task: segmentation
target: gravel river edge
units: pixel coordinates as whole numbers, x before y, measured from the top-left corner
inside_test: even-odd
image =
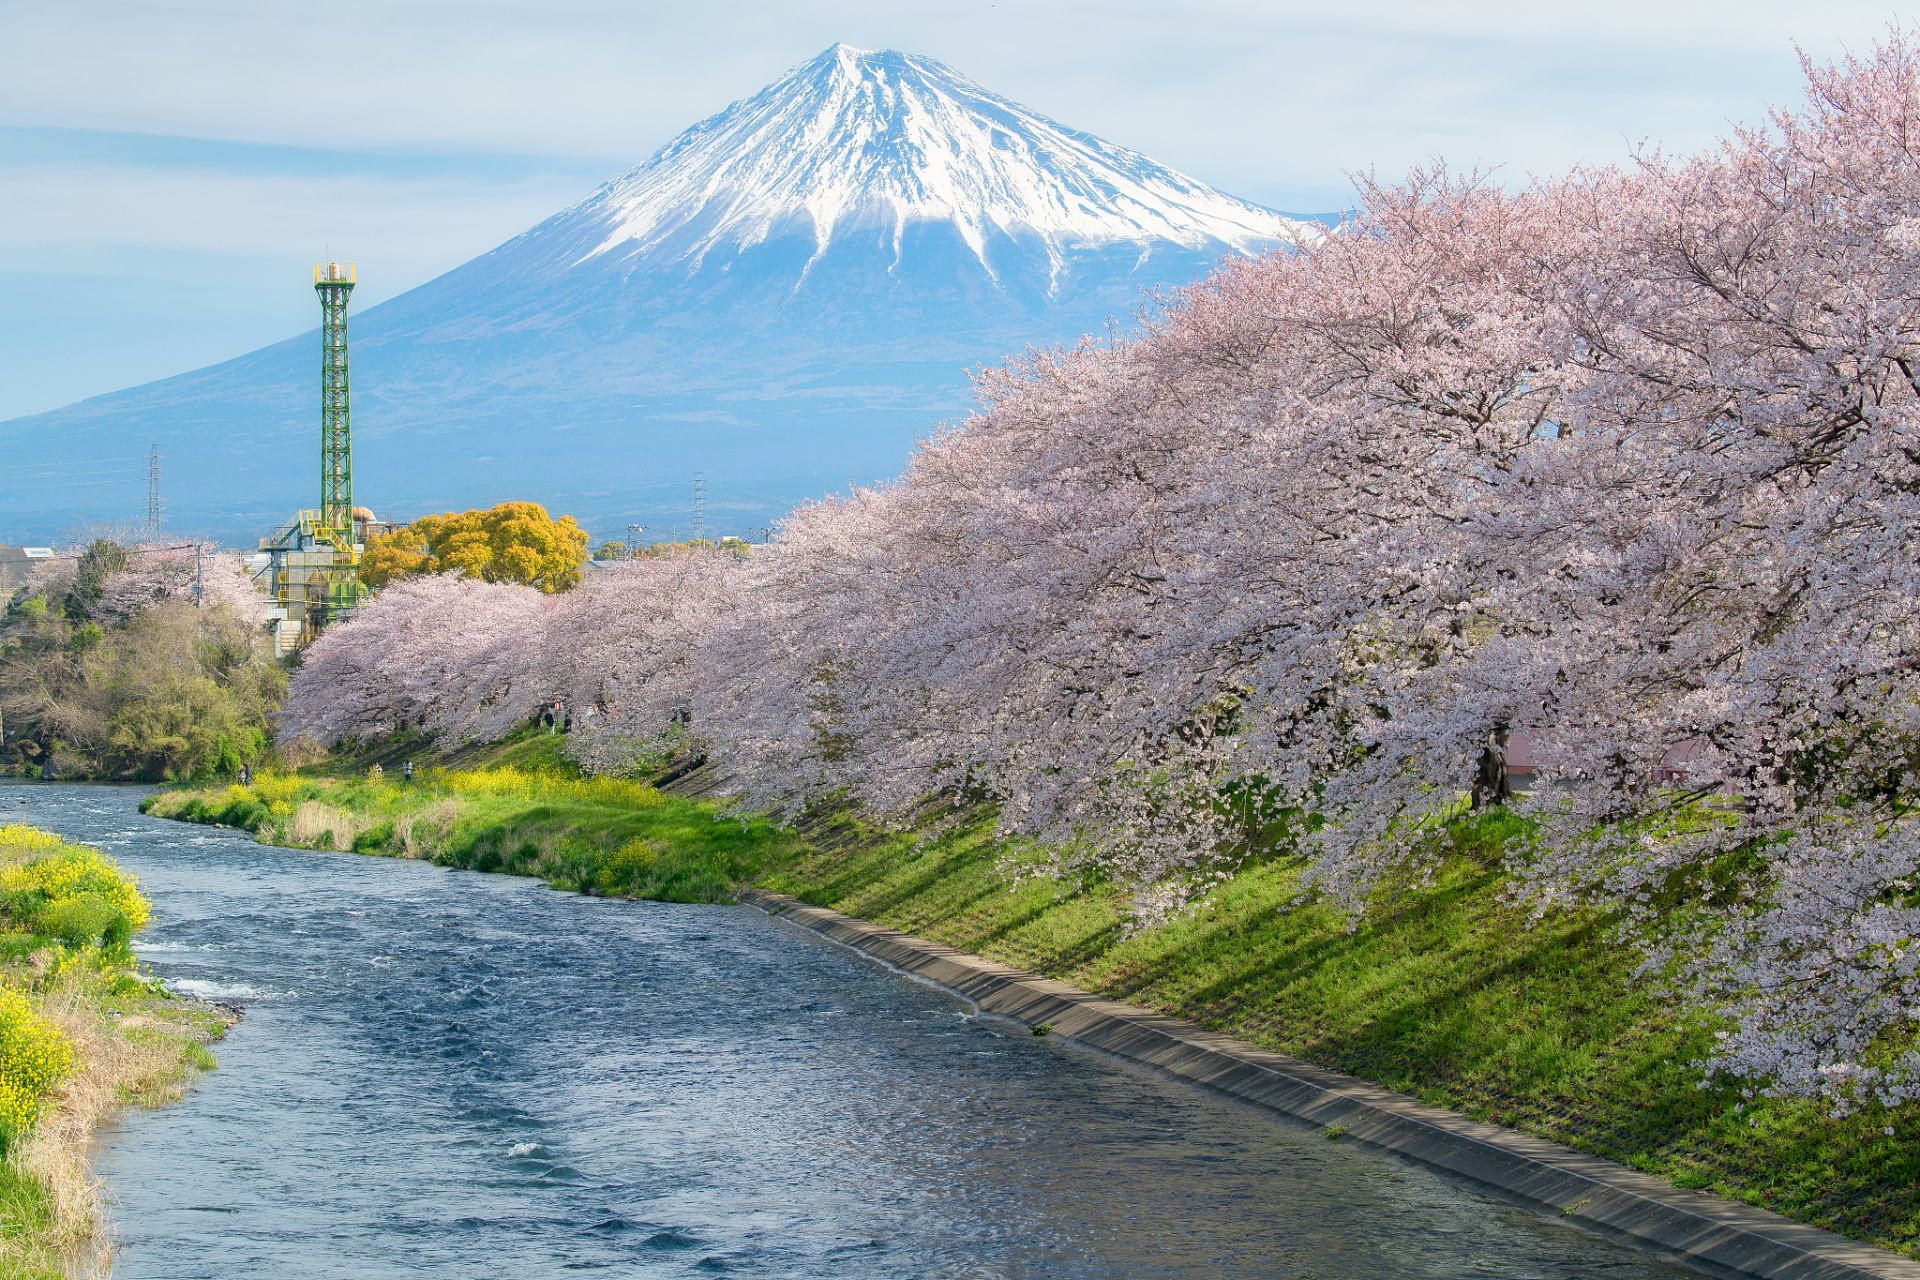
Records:
[[[1727,1280],[1920,1280],[1920,1264],[1762,1209],[1690,1191],[1547,1141],[1450,1112],[1177,1019],[776,893],[750,888],[739,891],[740,903],[837,942],[881,964],[957,995],[985,1012],[1321,1127],[1364,1145],[1404,1156],[1678,1265]]]

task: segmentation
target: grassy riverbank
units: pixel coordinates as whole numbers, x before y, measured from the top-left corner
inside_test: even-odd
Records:
[[[359,759],[285,774],[262,773],[254,785],[156,793],[141,808],[152,815],[247,829],[265,843],[429,860],[442,866],[536,876],[565,891],[679,902],[729,902],[736,884],[753,882],[767,858],[784,856],[802,841],[761,821],[719,820],[712,805],[661,792],[643,782],[583,777],[559,755],[557,739],[529,730],[492,751],[441,764],[423,747],[407,756],[422,761],[412,782],[402,780],[397,759],[373,780]]]
[[[104,1273],[112,1249],[83,1153],[95,1127],[129,1105],[155,1107],[178,1098],[193,1075],[215,1065],[208,1048],[233,1020],[219,1009],[170,997],[132,959],[127,940],[146,921],[146,905],[135,884],[94,851],[25,826],[0,826],[0,1149],[0,1280],[37,1280]]]
[[[1129,933],[1124,902],[1112,885],[1018,877],[1021,853],[994,840],[985,813],[930,842],[870,831],[845,813],[806,823],[799,832],[715,820],[710,804],[632,784],[584,784],[564,767],[550,739],[525,735],[446,774],[424,775],[413,787],[363,781],[364,759],[253,789],[158,796],[152,812],[251,827],[273,841],[423,857],[450,865],[542,875],[558,887],[680,901],[724,901],[748,882],[1160,1010],[1493,1122],[1552,1139],[1693,1188],[1708,1189],[1920,1257],[1920,1118],[1912,1109],[1832,1120],[1805,1104],[1753,1101],[1732,1090],[1700,1090],[1690,1063],[1703,1055],[1710,1028],[1680,1029],[1672,1008],[1632,981],[1633,959],[1590,918],[1562,914],[1535,923],[1503,900],[1499,852],[1521,829],[1509,814],[1459,820],[1449,831],[1446,868],[1433,887],[1390,903],[1354,932],[1323,906],[1292,907],[1300,868],[1284,860],[1249,867],[1217,890],[1198,912],[1150,932]],[[634,789],[594,796],[593,785]]]

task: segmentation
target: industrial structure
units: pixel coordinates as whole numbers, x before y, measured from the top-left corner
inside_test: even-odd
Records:
[[[373,520],[371,512],[353,506],[347,320],[348,299],[355,283],[355,265],[335,263],[314,266],[314,287],[322,308],[321,449],[320,507],[302,511],[270,537],[260,539],[260,551],[251,559],[258,585],[272,598],[277,616],[271,621],[277,653],[284,654],[308,644],[323,628],[353,612],[365,593],[358,574],[365,525]]]
[[[145,526],[145,535],[148,541],[160,542],[163,516],[163,509],[160,497],[161,456],[156,443],[150,446],[147,508]]]

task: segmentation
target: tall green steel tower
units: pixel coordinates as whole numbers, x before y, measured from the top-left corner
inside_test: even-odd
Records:
[[[323,309],[322,412],[322,485],[320,511],[321,523],[329,528],[351,530],[352,490],[347,327],[347,300],[354,286],[355,268],[353,264],[330,263],[314,267],[315,288]]]

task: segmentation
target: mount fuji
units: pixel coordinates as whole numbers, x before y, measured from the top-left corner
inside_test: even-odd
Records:
[[[1002,98],[931,58],[834,46],[761,91],[690,128],[628,173],[522,235],[426,284],[350,319],[356,500],[386,517],[527,498],[576,515],[599,535],[635,520],[661,536],[689,533],[694,472],[705,472],[709,533],[763,524],[804,495],[897,473],[917,436],[968,408],[967,367],[1128,322],[1148,289],[1190,282],[1227,254],[1252,254],[1323,234],[1320,224],[1248,203]],[[318,330],[218,365],[0,425],[0,448],[22,463],[161,449],[169,477],[169,524],[242,539],[317,501]],[[11,503],[0,539],[43,540],[60,524],[124,514]]]

